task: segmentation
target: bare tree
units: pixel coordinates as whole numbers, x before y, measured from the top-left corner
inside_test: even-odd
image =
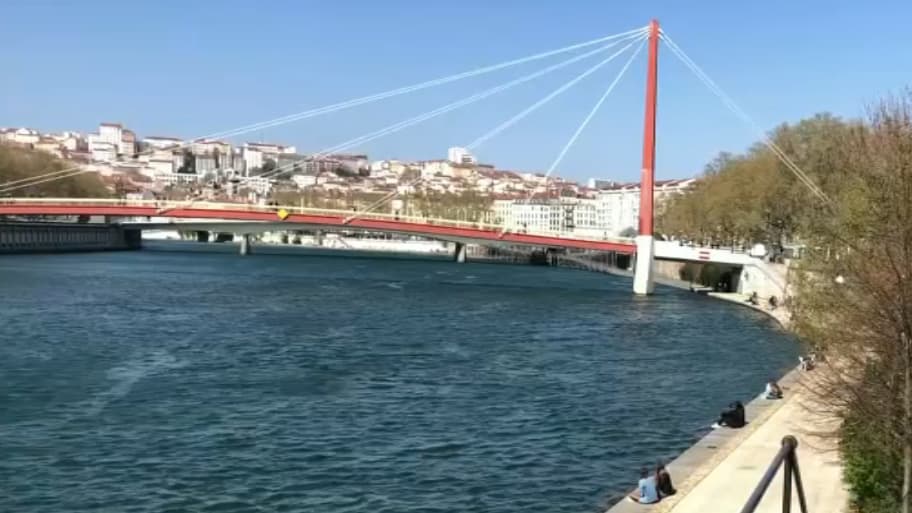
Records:
[[[859,500],[868,500],[870,505],[860,504],[862,511],[893,511],[900,505],[904,513],[910,513],[910,487],[912,483],[912,332],[912,92],[887,100],[871,111],[867,124],[855,126],[838,144],[844,149],[838,162],[830,162],[834,176],[839,175],[839,186],[828,188],[832,202],[819,207],[811,217],[807,255],[799,269],[798,293],[793,312],[798,332],[832,362],[821,371],[812,390],[820,396],[826,412],[843,420],[841,435],[849,483]],[[887,483],[866,482],[863,475],[852,475],[852,465],[867,465],[872,465],[860,473],[870,473],[879,465],[886,468],[881,478]]]

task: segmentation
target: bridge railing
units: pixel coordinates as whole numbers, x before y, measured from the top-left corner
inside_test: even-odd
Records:
[[[246,203],[197,201],[189,200],[138,200],[99,198],[0,198],[0,205],[94,206],[103,207],[132,207],[154,209],[156,216],[167,216],[170,210],[206,210],[269,213],[277,214],[281,209],[292,215],[302,215],[319,216],[338,219],[364,219],[451,227],[459,228],[505,232],[559,238],[628,244],[633,243],[631,239],[616,237],[594,237],[558,231],[538,230],[530,231],[506,228],[501,224],[488,222],[402,215],[378,212],[366,212],[354,210],[313,208],[290,205],[265,205]]]

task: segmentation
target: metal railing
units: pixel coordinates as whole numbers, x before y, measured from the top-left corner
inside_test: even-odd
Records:
[[[806,500],[797,459],[798,440],[793,436],[789,435],[782,438],[782,445],[760,482],[755,489],[740,513],[754,513],[756,509],[778,471],[782,466],[784,479],[783,484],[782,513],[790,513],[792,504],[792,485],[794,484],[798,496],[801,513],[807,513]]]

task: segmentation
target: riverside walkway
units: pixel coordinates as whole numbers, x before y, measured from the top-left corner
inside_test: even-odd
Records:
[[[676,495],[649,506],[636,504],[625,500],[609,509],[609,513],[677,513],[740,512],[781,446],[781,438],[791,434],[798,439],[798,463],[810,513],[848,513],[849,494],[842,480],[842,467],[835,440],[820,435],[834,432],[838,425],[816,413],[815,399],[807,387],[821,369],[809,372],[793,371],[780,380],[786,399],[774,401],[757,398],[746,405],[748,425],[739,430],[724,429],[714,430],[668,465],[678,491]],[[755,511],[759,513],[782,512],[782,469]],[[712,293],[713,297],[763,311],[788,328],[789,317],[785,308],[771,311],[764,307],[754,307],[745,302],[746,297],[740,294]],[[797,494],[793,489],[792,511],[800,511]]]
[[[842,482],[842,466],[833,441],[822,438],[818,434],[832,431],[835,425],[813,413],[813,399],[802,383],[813,375],[793,371],[781,381],[787,398],[779,401],[756,400],[747,406],[749,425],[739,430],[722,429],[713,431],[668,466],[676,483],[678,494],[649,507],[624,500],[610,509],[609,513],[678,513],[739,512],[757,485],[779,449],[784,436],[791,434],[799,440],[798,460],[809,512],[836,513],[848,511],[848,493]],[[757,509],[758,513],[782,512],[782,478],[780,470]],[[799,511],[797,493],[793,493],[792,511]]]

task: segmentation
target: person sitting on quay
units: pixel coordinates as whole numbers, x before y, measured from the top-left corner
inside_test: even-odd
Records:
[[[660,498],[667,497],[676,494],[676,489],[674,488],[670,474],[663,463],[660,462],[657,464],[655,477]]]
[[[752,305],[757,306],[759,306],[760,302],[759,301],[759,297],[756,291],[754,291],[749,297],[747,301],[748,302]]]
[[[799,356],[800,370],[805,371],[809,371],[814,369],[816,361],[816,355],[813,354],[808,356]]]
[[[630,501],[641,504],[653,504],[659,502],[660,498],[657,483],[657,479],[655,475],[650,475],[649,469],[643,468],[640,473],[640,479],[638,483],[638,488],[632,494],[627,497]]]
[[[768,400],[783,399],[783,394],[782,390],[776,382],[777,381],[771,380],[766,385],[765,394],[765,398]]]
[[[778,301],[776,297],[777,296],[770,296],[768,302],[770,311],[771,310],[775,310],[778,306]]]
[[[745,412],[743,405],[739,400],[729,404],[729,409],[724,410],[720,413],[720,417],[712,427],[715,428],[723,427],[736,428],[741,428],[746,425]]]

